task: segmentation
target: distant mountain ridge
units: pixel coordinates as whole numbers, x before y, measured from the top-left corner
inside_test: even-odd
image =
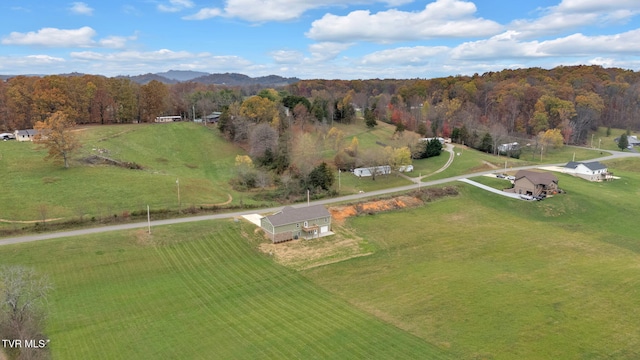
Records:
[[[173,84],[181,82],[195,82],[205,84],[223,85],[232,86],[249,86],[253,85],[268,86],[282,86],[294,83],[301,80],[295,77],[287,78],[276,75],[271,75],[253,78],[243,74],[235,73],[218,73],[214,74],[192,71],[183,71],[171,70],[163,73],[148,74],[133,76],[120,76],[141,84],[146,84],[153,80],[168,84]]]
[[[217,73],[213,74],[204,72],[185,70],[168,70],[170,71],[158,73],[150,73],[132,76],[117,76],[114,78],[122,78],[129,79],[139,84],[144,85],[154,80],[167,84],[175,84],[181,82],[195,82],[209,85],[246,86],[256,85],[263,86],[285,86],[300,81],[300,79],[295,77],[287,78],[276,75],[272,75],[257,77],[253,78],[243,74],[235,73]],[[6,80],[21,75],[0,75],[0,80]],[[74,73],[67,74],[57,74],[60,76],[82,76],[86,74]],[[34,76],[41,77],[46,75],[33,74],[23,76]]]

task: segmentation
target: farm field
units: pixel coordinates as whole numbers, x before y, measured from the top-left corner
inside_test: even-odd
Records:
[[[355,234],[366,242],[368,255],[297,271],[280,265],[257,248],[265,242],[248,223],[231,221],[203,222],[153,228],[152,236],[139,230],[4,246],[0,254],[0,264],[28,265],[52,277],[55,289],[49,299],[49,318],[47,330],[54,358],[72,359],[161,357],[178,358],[441,358],[472,359],[601,358],[634,359],[640,356],[640,334],[636,331],[640,318],[640,243],[635,235],[635,203],[640,187],[639,159],[628,159],[607,163],[621,180],[595,184],[560,173],[560,186],[568,192],[541,202],[514,201],[456,182],[460,195],[430,202],[421,207],[349,218],[343,226],[350,236]]]
[[[2,247],[0,263],[4,265],[19,264],[33,267],[50,276],[55,288],[49,299],[49,317],[47,330],[54,359],[231,358],[241,359],[254,358],[381,358],[449,358],[446,352],[355,307],[315,285],[295,271],[273,263],[268,256],[257,251],[252,226],[241,222],[222,221],[154,228],[151,237],[144,231],[119,232],[80,238],[73,238]]]
[[[625,160],[607,164],[623,179],[607,183],[592,183],[559,173],[560,186],[568,192],[540,202],[513,201],[460,183],[461,196],[445,198],[418,208],[350,218],[345,225],[371,244],[374,254],[330,265],[302,271],[305,276],[350,303],[440,347],[459,359],[563,359],[596,358],[635,359],[640,356],[640,333],[636,330],[640,319],[640,242],[637,235],[635,213],[640,181],[639,160]]]
[[[0,175],[0,185],[4,191],[0,195],[0,219],[31,220],[78,217],[98,218],[106,216],[121,215],[124,211],[145,210],[147,204],[154,208],[179,209],[176,179],[180,181],[181,203],[183,208],[194,205],[226,203],[231,195],[236,205],[242,197],[232,190],[227,180],[232,176],[234,156],[242,151],[224,140],[214,131],[190,123],[109,126],[81,128],[78,133],[84,146],[74,158],[71,168],[67,169],[44,160],[44,151],[37,151],[35,143],[3,142],[0,146],[4,167]],[[123,162],[134,163],[143,167],[142,171],[115,166],[85,164],[82,160],[94,155],[104,156]]]

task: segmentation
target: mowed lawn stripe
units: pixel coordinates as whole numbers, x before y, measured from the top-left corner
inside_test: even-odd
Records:
[[[206,268],[214,269],[214,267],[207,265],[202,252],[193,256],[189,248],[195,243],[201,246],[214,239],[208,238],[187,241],[173,246],[171,250],[167,252],[173,257],[172,265],[174,269],[183,279],[185,285],[194,298],[197,299],[199,307],[198,312],[208,313],[219,321],[204,324],[207,328],[212,325],[207,333],[220,336],[225,332],[227,337],[232,337],[230,333],[235,333],[234,344],[238,346],[237,341],[247,351],[258,356],[263,356],[267,354],[247,340],[257,337],[251,326],[237,327],[233,325],[244,315],[237,308],[238,298],[232,296],[231,289],[244,279],[235,273],[229,263],[216,267],[214,273]],[[237,255],[223,251],[221,247],[217,247],[214,259],[232,258]],[[230,284],[227,279],[234,280]],[[218,243],[223,244],[224,240]]]

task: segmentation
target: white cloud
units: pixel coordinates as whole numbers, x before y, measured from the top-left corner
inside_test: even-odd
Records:
[[[311,28],[306,34],[309,38],[321,41],[352,41],[361,40],[384,43],[397,41],[420,40],[439,38],[479,37],[495,34],[502,30],[502,26],[494,21],[477,18],[473,16],[476,11],[476,6],[472,2],[457,0],[437,0],[426,6],[424,10],[417,12],[409,12],[392,9],[372,14],[367,10],[354,11],[345,16],[338,16],[331,14],[326,14],[320,19],[313,22]]]
[[[110,36],[100,40],[98,43],[100,47],[117,49],[125,47],[128,41],[137,39],[137,36],[124,37],[118,36]]]
[[[535,20],[524,19],[514,20],[509,26],[510,29],[516,30],[520,33],[522,37],[537,37],[545,35],[556,34],[569,30],[585,26],[604,25],[611,23],[624,23],[640,13],[640,1],[634,0],[563,0],[559,5],[550,7],[543,9],[543,15]]]
[[[223,14],[223,11],[217,8],[203,8],[195,14],[183,17],[184,20],[204,20],[220,16]]]
[[[74,2],[71,7],[70,10],[72,13],[80,15],[86,15],[90,16],[94,14],[93,13],[94,9],[88,6],[86,3],[82,2]]]
[[[610,0],[606,1],[598,0],[564,0],[555,8],[559,11],[564,12],[605,12],[616,11],[620,9],[640,10],[640,3],[636,0]]]
[[[159,11],[164,12],[171,12],[169,13],[177,12],[181,11],[185,9],[191,8],[195,5],[192,1],[188,0],[169,0],[169,3],[158,4],[157,8],[158,8]]]
[[[557,39],[542,42],[539,47],[539,51],[547,54],[556,55],[570,55],[574,56],[581,55],[608,54],[636,54],[640,53],[640,28],[624,33],[612,35],[586,36],[580,33]]]
[[[9,71],[13,73],[30,74],[39,73],[34,71],[40,68],[53,69],[54,71],[59,70],[58,72],[66,72],[62,67],[67,61],[63,58],[46,55],[30,55],[28,56],[22,57],[0,56],[0,69],[2,72]],[[22,70],[22,72],[16,72],[16,70]],[[59,65],[59,69],[55,67]]]
[[[0,41],[4,45],[20,45],[46,47],[69,48],[86,48],[93,47],[116,48],[121,48],[125,47],[127,42],[138,38],[135,35],[127,37],[113,36],[106,37],[97,41],[93,39],[97,33],[90,27],[84,27],[77,29],[69,29],[43,28],[35,32],[22,33],[14,32]]]
[[[400,65],[414,65],[427,64],[433,62],[435,57],[440,57],[446,54],[450,51],[450,48],[443,46],[432,47],[420,46],[414,47],[403,47],[384,50],[372,53],[365,56],[360,60],[363,65],[374,65],[385,64],[389,65],[393,64]]]
[[[304,55],[301,52],[293,50],[277,50],[279,51],[274,51],[270,53],[270,55],[276,63],[281,64],[286,64],[299,63],[304,59]]]
[[[209,72],[221,72],[236,71],[241,72],[253,66],[251,62],[243,58],[236,56],[215,55],[207,52],[195,53],[184,51],[174,51],[167,49],[162,49],[155,51],[144,52],[138,51],[125,51],[106,53],[93,51],[73,52],[69,55],[79,69],[84,67],[86,72],[91,72],[114,76],[120,74],[140,74],[165,71],[172,69],[188,69]]]
[[[97,33],[91,28],[86,26],[78,29],[69,29],[71,30],[52,28],[43,28],[35,32],[21,33],[17,32],[13,32],[8,36],[2,39],[1,43],[5,45],[27,45],[34,46],[57,47],[89,47],[95,45],[92,39]]]
[[[312,61],[317,62],[329,61],[335,58],[343,51],[347,49],[353,45],[351,44],[340,43],[330,42],[323,42],[310,45],[309,50],[312,56]]]
[[[357,0],[353,1],[337,0],[299,0],[295,1],[287,0],[226,0],[224,8],[203,8],[196,14],[185,17],[185,19],[192,20],[203,20],[214,17],[220,16],[233,18],[237,18],[252,22],[285,21],[289,21],[297,19],[307,11],[320,8],[335,6],[344,6],[350,3],[359,5],[382,4],[389,6],[398,6],[413,2],[415,0]]]

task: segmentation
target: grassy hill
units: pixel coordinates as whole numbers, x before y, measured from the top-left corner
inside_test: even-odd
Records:
[[[0,229],[14,229],[56,219],[92,219],[102,221],[142,211],[149,205],[153,211],[174,210],[224,204],[228,206],[253,205],[273,205],[272,201],[256,196],[257,192],[238,192],[231,187],[229,180],[235,176],[234,163],[236,155],[245,153],[241,148],[225,140],[214,127],[206,127],[192,123],[172,123],[168,124],[140,124],[84,127],[77,130],[84,148],[74,156],[72,167],[68,169],[44,160],[44,150],[38,150],[35,144],[10,141],[0,143],[0,187],[4,190],[0,194]],[[382,123],[373,129],[366,129],[361,122],[351,124],[333,124],[344,133],[344,145],[348,144],[357,136],[361,151],[382,145],[405,146],[406,139],[394,137],[394,126]],[[457,147],[455,151],[461,154],[448,170],[429,179],[434,179],[484,169],[488,166],[499,167],[507,160],[510,166],[532,163],[540,159],[508,159]],[[374,181],[343,173],[337,183],[341,195],[411,184],[408,180],[396,175],[379,177]],[[575,152],[577,160],[599,156],[600,151],[566,148],[545,154],[544,162],[570,161]],[[408,176],[426,175],[439,169],[449,159],[446,153],[439,157],[414,161],[415,171]],[[324,160],[332,164],[336,149],[326,145],[323,154]],[[320,131],[315,131],[316,141],[323,141]],[[114,161],[108,164],[100,162],[102,157]],[[177,180],[180,186],[180,203],[178,196]],[[20,222],[7,223],[2,219]],[[115,166],[118,162],[127,166]]]
[[[179,179],[182,208],[193,205],[225,203],[231,196],[236,205],[243,197],[231,189],[228,181],[233,175],[233,164],[235,156],[243,151],[222,139],[216,130],[189,123],[105,126],[82,128],[77,131],[84,146],[69,169],[44,161],[44,152],[36,150],[36,145],[31,143],[7,142],[0,143],[0,152],[4,170],[0,172],[0,184],[3,190],[1,196],[0,219],[25,220],[40,220],[46,218],[93,217],[97,218],[120,215],[124,212],[145,209],[147,204],[153,209],[178,209],[177,179]],[[112,165],[90,164],[86,160],[98,156],[106,157],[121,162],[139,165],[142,169],[136,170]]]

